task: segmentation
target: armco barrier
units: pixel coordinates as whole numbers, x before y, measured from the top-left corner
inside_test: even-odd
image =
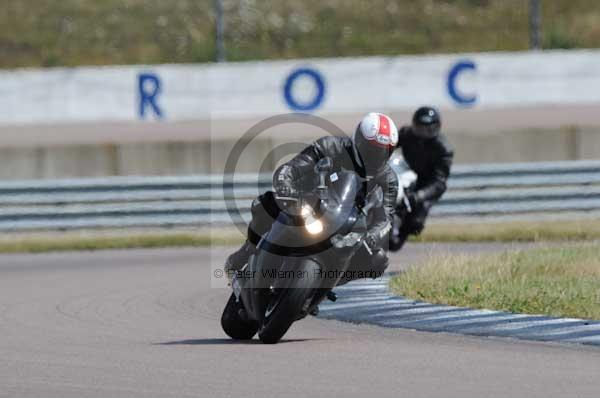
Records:
[[[271,175],[238,175],[224,186],[222,176],[136,177],[126,177],[54,180],[39,180],[0,183],[0,231],[55,230],[86,228],[197,226],[231,223],[226,200],[236,203],[241,214],[248,218],[251,199],[271,186]],[[562,212],[586,212],[600,209],[600,161],[574,161],[568,162],[475,165],[454,167],[449,183],[449,190],[432,212],[433,218],[519,215],[525,213],[532,216],[554,214]]]

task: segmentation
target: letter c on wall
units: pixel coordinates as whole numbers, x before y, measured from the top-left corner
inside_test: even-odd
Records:
[[[447,88],[449,96],[460,106],[472,106],[476,103],[477,97],[475,94],[469,95],[459,92],[456,86],[456,81],[459,76],[463,73],[467,71],[476,71],[476,66],[474,62],[469,60],[463,60],[455,64],[450,70],[448,75],[447,84]]]
[[[310,68],[299,68],[292,72],[286,79],[284,87],[284,97],[287,104],[293,111],[312,111],[318,108],[321,104],[324,98],[325,92],[325,85],[323,77],[316,69]],[[297,101],[293,94],[293,89],[294,83],[298,78],[304,76],[305,76],[313,80],[317,90],[315,97],[311,101],[303,102]]]

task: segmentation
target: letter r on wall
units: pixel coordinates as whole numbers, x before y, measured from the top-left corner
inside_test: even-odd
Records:
[[[157,74],[151,73],[140,73],[138,77],[139,113],[139,117],[143,120],[146,116],[146,110],[149,106],[152,112],[156,115],[157,118],[162,119],[163,117],[163,113],[157,103],[157,98],[161,92],[161,81]]]

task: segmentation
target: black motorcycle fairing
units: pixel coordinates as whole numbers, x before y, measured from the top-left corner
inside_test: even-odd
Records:
[[[336,234],[345,234],[349,232],[360,215],[358,202],[364,201],[364,187],[359,176],[349,171],[332,174],[327,183],[328,190],[326,198],[315,200],[314,195],[307,195],[311,200],[301,199],[296,206],[306,206],[312,214],[312,221],[318,220],[323,226],[323,230],[316,234],[310,234],[305,227],[306,219],[297,215],[301,213],[300,208],[292,211],[281,211],[279,215],[267,233],[259,243],[257,248],[283,256],[304,256],[317,253],[331,247],[330,238]]]
[[[306,302],[299,317],[308,309],[315,307],[337,283],[349,265],[350,259],[359,246],[359,240],[353,245],[334,247],[332,243],[332,236],[345,236],[351,233],[361,237],[367,230],[366,199],[364,179],[350,171],[341,171],[330,175],[326,182],[327,187],[325,194],[315,195],[308,194],[298,200],[297,207],[281,212],[269,230],[258,243],[256,253],[250,257],[247,266],[239,280],[241,286],[240,297],[247,311],[249,319],[267,322],[266,312],[273,314],[272,308],[276,307],[278,298],[286,297],[300,297],[295,293],[289,291],[297,288],[306,289]],[[310,203],[313,215],[312,222],[317,219],[322,225],[322,231],[311,234],[307,226],[308,218],[299,216],[303,205]],[[309,269],[319,271],[319,276],[312,275],[310,280],[281,277],[281,275],[293,275],[294,270]]]

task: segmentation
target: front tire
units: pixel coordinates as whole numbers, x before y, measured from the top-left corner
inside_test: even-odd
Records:
[[[235,295],[232,293],[223,312],[221,319],[221,324],[222,328],[227,335],[233,339],[238,340],[251,340],[258,330],[259,327],[257,322],[243,320],[240,312],[245,310],[241,301],[237,301]]]
[[[259,331],[259,339],[266,344],[274,344],[278,342],[289,329],[294,321],[304,316],[304,308],[307,303],[312,297],[315,290],[318,286],[317,272],[319,268],[318,264],[308,260],[297,270],[307,277],[301,277],[291,286],[282,290],[277,297],[273,298],[267,309],[262,325]]]

